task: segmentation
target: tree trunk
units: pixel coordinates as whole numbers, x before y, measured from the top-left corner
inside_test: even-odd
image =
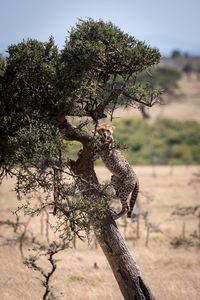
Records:
[[[108,211],[105,218],[102,222],[101,232],[97,234],[97,238],[102,249],[108,261],[122,293],[125,300],[155,300],[155,299],[147,285],[144,282],[141,276],[139,269],[130,252],[126,245],[124,240],[120,233],[116,223],[112,218]]]
[[[99,224],[99,219],[97,223],[92,225],[96,228],[96,236],[99,243],[110,265],[114,275],[118,283],[120,289],[123,295],[125,300],[155,300],[155,299],[147,285],[144,282],[142,278],[139,270],[130,252],[127,247],[123,238],[120,233],[116,223],[113,219],[110,211],[106,211],[106,215],[100,222],[100,227]],[[74,173],[78,175],[85,180],[89,184],[85,183],[85,184],[88,189],[87,196],[89,196],[93,194],[97,195],[97,191],[91,189],[90,184],[98,185],[98,179],[94,170],[93,153],[87,149],[83,149],[82,154],[76,162],[72,161],[70,162],[71,168]]]

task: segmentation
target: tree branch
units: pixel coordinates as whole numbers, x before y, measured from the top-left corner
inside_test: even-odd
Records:
[[[56,126],[60,129],[63,134],[64,138],[68,140],[73,140],[81,142],[83,145],[88,146],[89,142],[90,143],[94,136],[93,133],[86,128],[79,127],[75,127],[70,121],[70,120],[68,116],[62,116],[58,118],[56,122]]]
[[[155,96],[154,94],[150,94],[149,102],[144,101],[142,100],[143,96],[141,94],[137,99],[137,96],[132,97],[134,96],[132,96],[128,93],[124,91],[122,94],[124,96],[130,99],[135,102],[140,103],[138,104],[142,104],[146,106],[151,107],[159,101],[157,99],[156,101],[157,94],[155,98],[154,96]]]

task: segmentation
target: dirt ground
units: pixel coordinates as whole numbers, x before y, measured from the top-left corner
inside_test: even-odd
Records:
[[[148,239],[148,231],[145,225],[145,220],[141,215],[139,225],[125,218],[118,220],[117,223],[140,269],[145,280],[151,289],[157,300],[180,300],[184,299],[197,300],[200,294],[200,250],[198,237],[200,229],[199,225],[198,212],[184,217],[172,214],[175,207],[200,205],[200,179],[195,174],[200,173],[200,166],[181,166],[177,167],[163,166],[136,166],[134,168],[139,178],[141,191],[139,196],[138,205],[142,211],[148,211],[147,222],[151,225]],[[82,300],[123,300],[122,296],[108,264],[99,246],[96,248],[94,238],[93,237],[89,247],[87,242],[77,242],[76,248],[71,248],[57,254],[57,269],[51,280],[53,291],[57,298],[51,299]],[[0,300],[41,300],[45,289],[41,284],[41,275],[37,272],[29,269],[23,265],[19,249],[19,241],[13,241],[14,234],[13,229],[5,226],[0,226],[0,263],[1,267],[0,286]],[[200,121],[200,82],[194,77],[189,80],[183,77],[179,84],[180,88],[179,92],[182,96],[168,106],[160,107],[153,107],[150,112],[153,120],[159,116],[173,118],[180,120],[187,120],[191,119]],[[13,190],[14,179],[6,179],[0,187],[0,222],[9,219],[14,220],[14,215],[10,212],[16,209],[19,203]],[[37,236],[45,238],[45,216],[32,218],[30,225],[30,230],[35,232]],[[197,236],[195,245],[189,246],[183,245],[175,249],[170,243],[173,238],[182,236],[187,240],[191,240],[191,235]],[[110,173],[103,167],[96,167],[96,171],[100,181],[110,180]],[[115,113],[115,117],[140,116],[137,110],[131,109],[125,111],[119,110]],[[48,261],[45,257],[40,260],[46,272],[51,269]],[[24,251],[25,255],[29,254],[30,245],[26,244]]]

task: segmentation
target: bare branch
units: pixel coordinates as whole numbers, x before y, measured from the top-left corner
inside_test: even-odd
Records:
[[[123,96],[124,96],[130,99],[135,102],[140,103],[138,104],[142,104],[146,106],[151,107],[160,101],[158,99],[156,94],[155,97],[154,99],[154,94],[150,94],[149,96],[151,97],[148,98],[149,102],[143,101],[142,98],[143,98],[142,95],[138,96],[137,98],[136,94],[134,97],[129,94],[130,93],[124,92],[123,91]]]
[[[86,145],[92,140],[93,136],[92,132],[85,128],[80,127],[82,126],[76,127],[70,122],[69,117],[65,116],[64,116],[58,120],[56,125],[57,125],[67,140],[75,140],[80,142],[84,145]]]

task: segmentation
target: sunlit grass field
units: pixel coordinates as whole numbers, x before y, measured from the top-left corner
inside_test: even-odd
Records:
[[[183,245],[175,249],[170,243],[174,237],[182,236],[183,224],[185,224],[185,238],[190,240],[190,236],[196,229],[198,232],[198,219],[196,215],[190,215],[183,217],[171,214],[177,206],[192,206],[200,204],[200,187],[199,182],[195,181],[195,173],[199,172],[200,167],[177,166],[173,168],[166,166],[158,166],[153,168],[149,166],[134,167],[140,180],[141,191],[138,203],[141,210],[148,211],[148,222],[160,229],[157,233],[150,230],[147,245],[147,230],[144,219],[140,218],[139,238],[137,234],[137,224],[124,218],[117,222],[124,237],[141,271],[144,278],[157,299],[198,299],[200,291],[200,249],[197,245],[192,247]],[[77,242],[76,248],[68,249],[57,255],[57,269],[51,281],[54,294],[60,299],[80,300],[91,299],[123,299],[109,266],[99,246],[95,247],[95,242],[92,235],[90,245],[86,242]],[[1,294],[1,299],[41,299],[44,291],[40,281],[41,275],[37,272],[29,269],[22,264],[18,245],[11,242],[5,246],[5,241],[13,237],[13,230],[0,227],[1,248],[0,246],[1,280],[0,286]],[[0,203],[1,207],[0,220],[10,219],[14,218],[9,209],[13,209],[18,205],[14,192],[10,192],[14,180],[8,179],[2,185],[0,191]],[[31,223],[31,230],[36,232],[37,236],[41,239],[41,217],[34,217]],[[110,173],[103,167],[96,167],[97,175],[101,181],[109,179]],[[50,266],[46,258],[42,258],[41,263],[45,271],[49,270]],[[25,244],[25,255],[29,253],[30,244]],[[42,235],[45,239],[45,230]]]

